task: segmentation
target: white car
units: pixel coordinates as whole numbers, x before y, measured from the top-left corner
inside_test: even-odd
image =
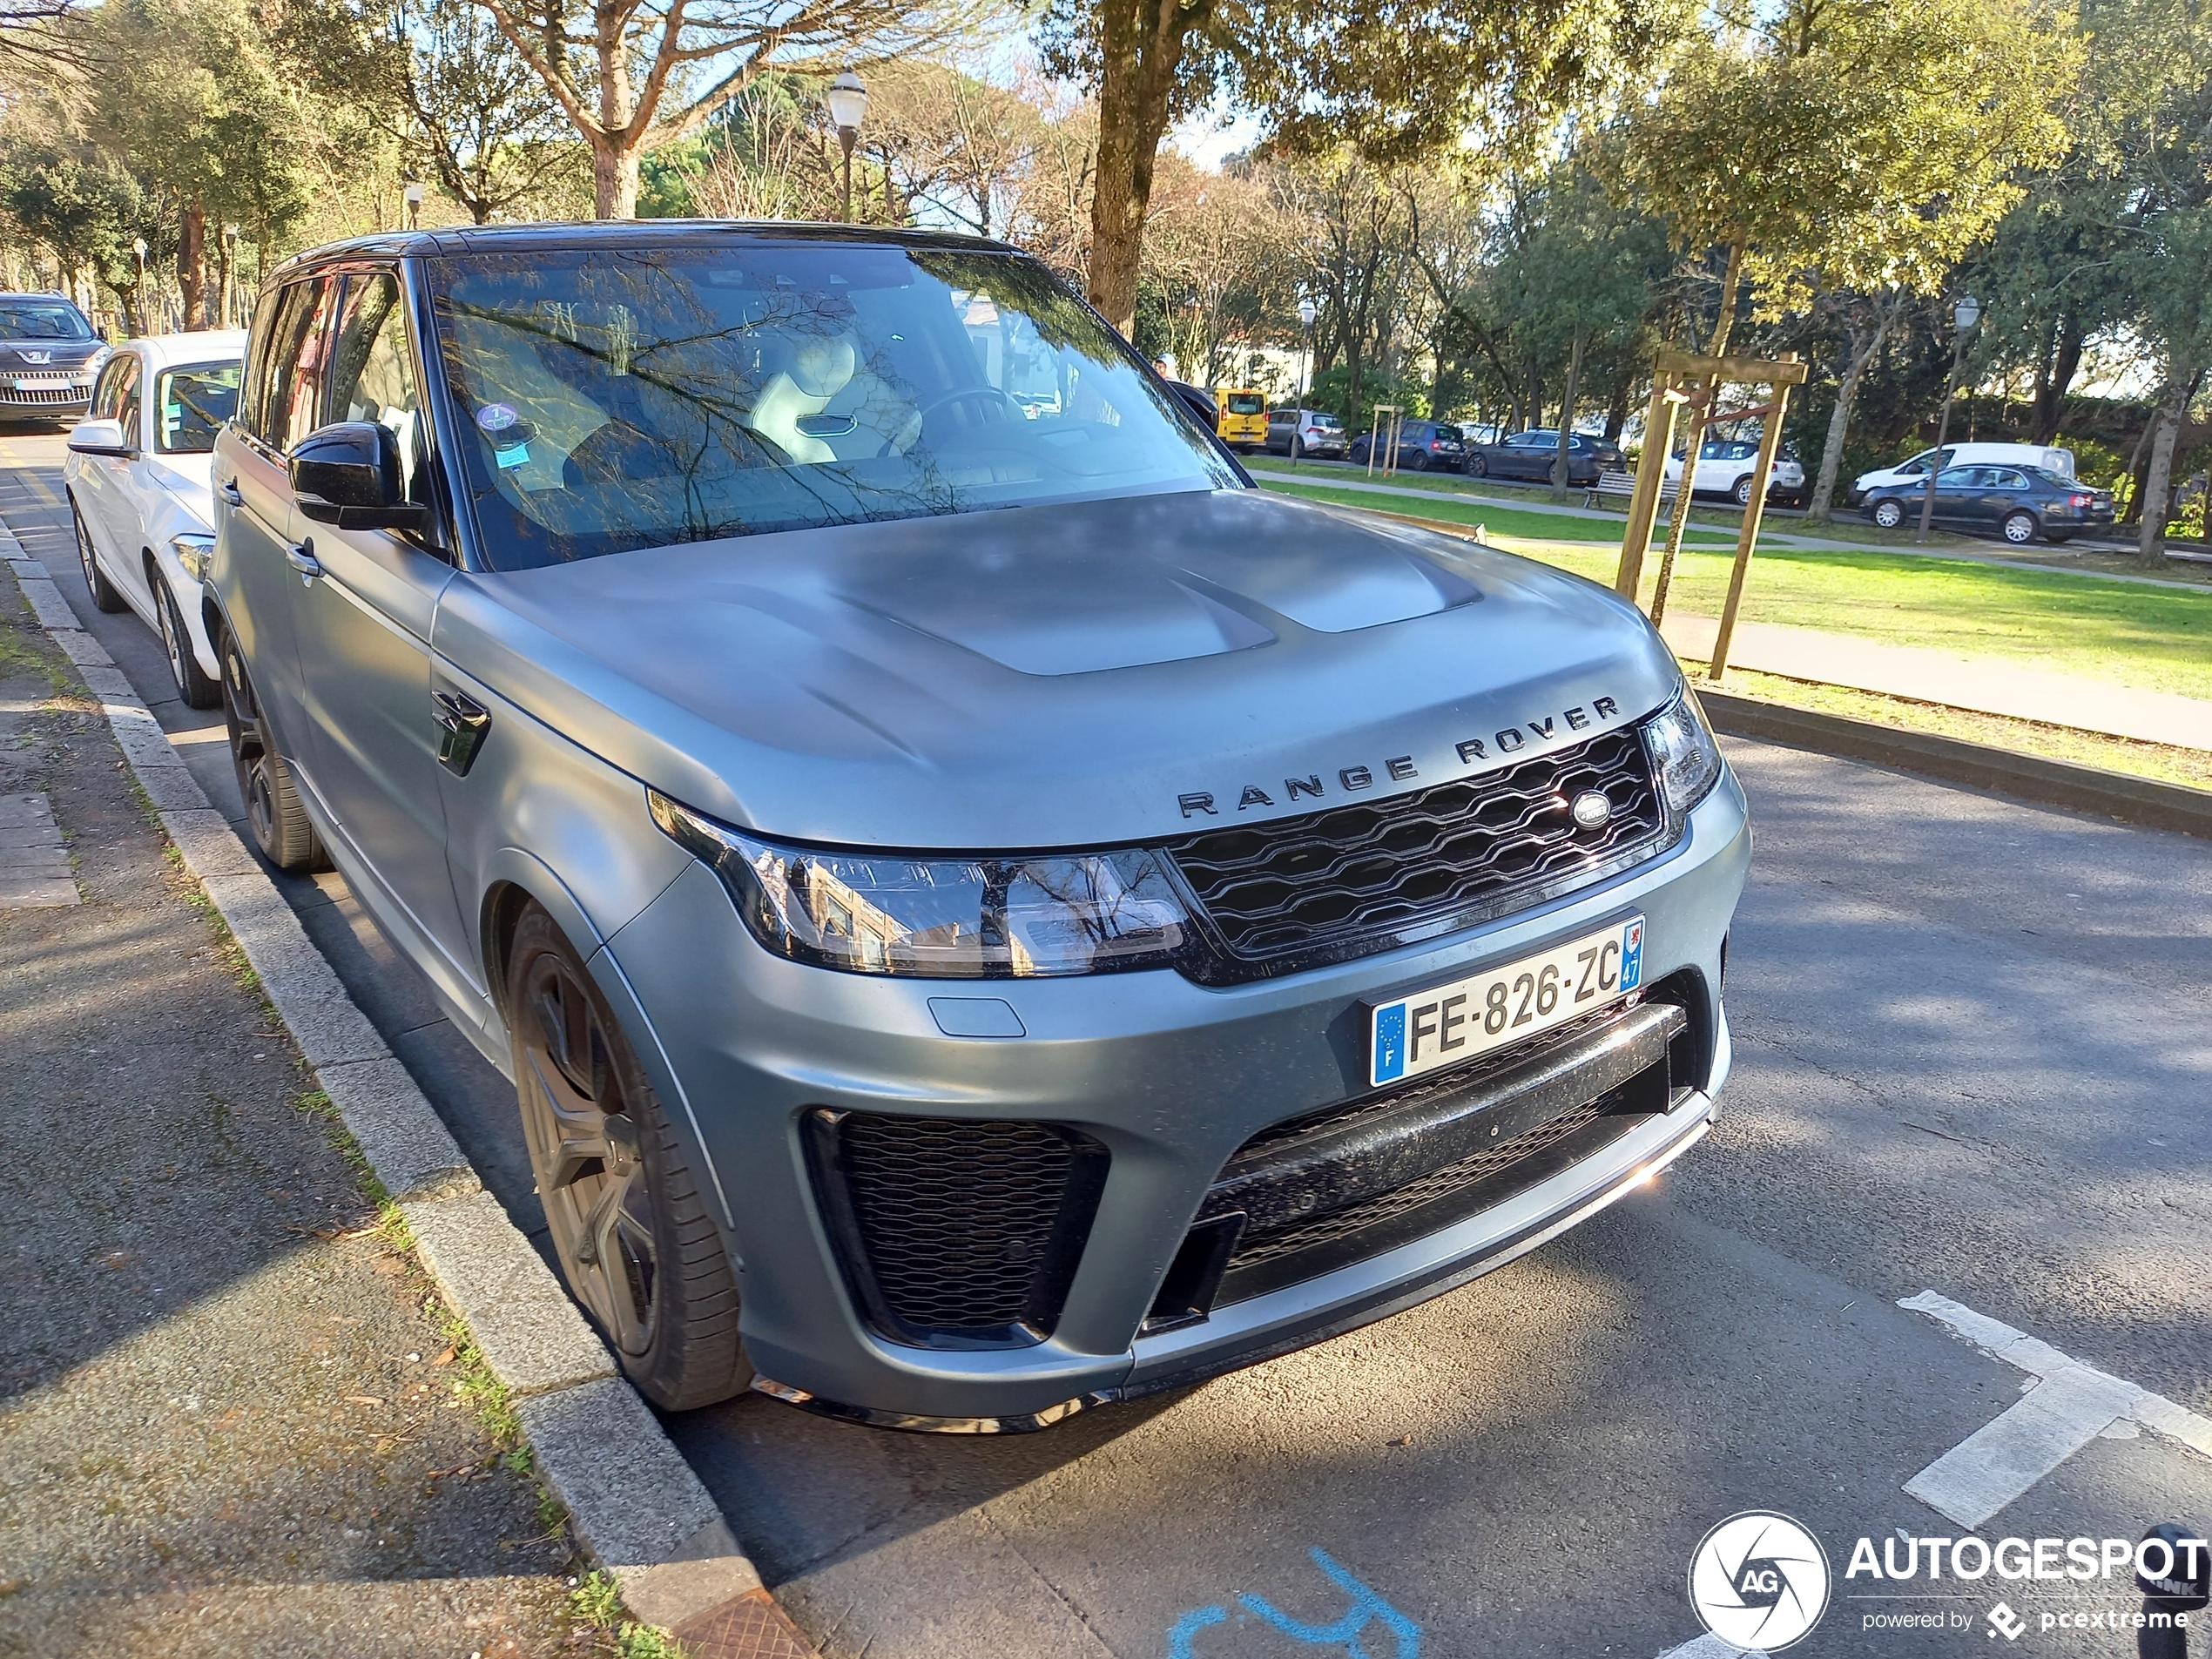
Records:
[[[89,415],[70,433],[64,471],[79,557],[95,604],[102,611],[135,610],[162,638],[179,695],[192,708],[212,708],[220,703],[219,669],[202,618],[201,581],[213,543],[211,466],[215,437],[235,409],[247,335],[242,331],[190,333],[129,341],[115,349],[94,387]]]
[[[1740,506],[1749,506],[1759,444],[1757,441],[1708,439],[1701,444],[1694,488],[1697,494],[1727,495]],[[1772,465],[1768,489],[1769,500],[1803,501],[1805,482],[1803,468],[1797,461],[1778,456]],[[1663,475],[1670,482],[1678,482],[1683,469],[1682,456],[1669,454]]]
[[[1972,442],[1947,444],[1943,450],[1942,467],[1986,465],[2033,468],[2067,481],[2075,477],[2075,456],[2070,448],[2003,442]],[[1925,487],[1928,465],[1937,452],[1930,448],[1891,466],[1858,475],[1849,494],[1851,505],[1858,505],[1871,492],[1891,486],[1918,484]]]

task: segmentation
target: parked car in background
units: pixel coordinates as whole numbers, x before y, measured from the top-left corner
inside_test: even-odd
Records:
[[[68,298],[54,293],[0,293],[0,421],[67,420],[81,417],[90,406],[94,378],[111,352],[84,314]]]
[[[1486,423],[1456,422],[1463,442],[1471,450],[1475,446],[1497,442],[1504,435],[1501,428],[1494,424]]]
[[[1859,475],[1849,493],[1851,504],[1859,505],[1872,491],[1887,486],[1911,483],[1924,480],[1931,463],[1946,467],[1979,463],[2027,467],[2070,481],[2075,476],[2075,457],[2071,448],[1998,442],[1974,442],[1947,444],[1939,455],[1934,449],[1924,451],[1894,465]]]
[[[126,341],[107,360],[93,392],[88,418],[71,430],[63,473],[80,562],[96,607],[104,611],[134,610],[160,635],[179,695],[189,706],[211,709],[220,702],[218,659],[203,617],[202,584],[214,536],[209,468],[217,435],[235,410],[246,336],[242,331],[185,333]]]
[[[1548,482],[1558,453],[1558,429],[1531,428],[1496,442],[1475,446],[1467,452],[1465,469],[1473,475]],[[1618,445],[1597,434],[1577,432],[1570,434],[1568,482],[1572,487],[1595,484],[1604,471],[1619,469],[1626,463]]]
[[[553,1258],[628,1378],[665,1410],[757,1390],[808,1410],[911,1430],[1029,1429],[1344,1332],[1500,1266],[1649,1179],[1707,1133],[1730,1062],[1721,958],[1751,852],[1745,801],[1668,648],[1631,604],[1587,581],[1497,550],[1247,487],[1218,441],[1047,266],[1006,246],[931,232],[649,219],[387,234],[310,252],[268,273],[237,415],[218,437],[212,590],[232,746],[256,847],[286,868],[327,859],[468,1036],[512,1082]]]
[[[1324,458],[1343,458],[1349,444],[1340,418],[1332,413],[1305,409],[1278,409],[1270,413],[1265,446],[1269,453],[1285,455],[1295,460],[1310,455]]]
[[[1701,443],[1694,487],[1696,495],[1726,496],[1740,506],[1749,506],[1760,445],[1757,440],[1708,439]],[[1774,461],[1769,481],[1768,500],[1801,505],[1805,496],[1805,475],[1801,463],[1785,451]],[[1668,482],[1678,483],[1683,469],[1680,455],[1669,455],[1663,474]]]
[[[1233,449],[1243,451],[1264,446],[1270,433],[1264,392],[1251,388],[1217,388],[1217,434]]]
[[[2030,466],[1964,465],[1948,468],[1935,476],[1933,520],[1958,528],[1995,529],[2008,543],[2027,544],[2038,537],[2059,544],[2080,533],[2113,523],[2114,506],[2110,491],[2086,487],[2073,478]],[[1861,512],[1881,528],[1892,529],[1919,521],[1926,492],[1925,483],[1887,483],[1871,491],[1861,504]]]
[[[1457,469],[1462,460],[1465,448],[1455,426],[1426,420],[1405,419],[1396,434],[1395,465],[1400,469],[1415,471]],[[1374,435],[1368,431],[1352,440],[1347,458],[1355,464],[1366,465],[1375,446]]]

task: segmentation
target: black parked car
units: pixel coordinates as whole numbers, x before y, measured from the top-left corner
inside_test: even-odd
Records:
[[[1497,442],[1474,446],[1468,453],[1464,468],[1470,475],[1548,482],[1557,456],[1558,430],[1537,428],[1521,432]],[[1576,433],[1570,435],[1568,483],[1575,487],[1595,484],[1603,471],[1622,469],[1626,462],[1618,445],[1595,434]]]
[[[1424,420],[1404,420],[1397,437],[1396,467],[1403,470],[1455,469],[1461,464],[1465,446],[1456,426]],[[1351,442],[1348,459],[1354,464],[1366,465],[1373,445],[1372,432],[1361,434]]]
[[[1936,476],[1933,518],[1959,527],[1997,529],[2006,542],[2021,546],[2040,536],[2051,543],[2062,543],[2079,533],[2114,523],[2114,508],[2110,491],[2093,489],[2077,481],[2033,467],[1986,464],[1950,467]],[[1885,529],[1919,520],[1926,487],[1916,481],[1882,486],[1870,491],[1861,504],[1861,513]]]

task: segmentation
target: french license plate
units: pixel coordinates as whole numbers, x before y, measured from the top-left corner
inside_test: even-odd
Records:
[[[1644,919],[1639,915],[1526,958],[1372,1008],[1371,1027],[1371,1086],[1397,1082],[1459,1062],[1566,1023],[1622,999],[1640,986]]]
[[[15,383],[17,389],[41,389],[64,388],[71,383],[67,374],[17,375]]]

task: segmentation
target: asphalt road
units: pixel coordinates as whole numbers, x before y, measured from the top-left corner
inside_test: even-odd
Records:
[[[1759,853],[1734,933],[1729,993],[1737,1066],[1716,1132],[1658,1184],[1508,1269],[1379,1325],[1196,1388],[1003,1441],[906,1437],[826,1422],[755,1396],[672,1421],[671,1429],[780,1598],[833,1659],[1094,1656],[1657,1656],[1700,1635],[1683,1580],[1699,1537],[1732,1512],[1773,1508],[1801,1520],[1825,1545],[1839,1598],[1798,1654],[2131,1653],[2133,1633],[2040,1629],[2042,1616],[2135,1606],[2121,1581],[1885,1584],[1841,1576],[1857,1538],[1961,1532],[1899,1487],[2020,1398],[2023,1376],[1895,1302],[1929,1287],[2197,1411],[2212,1410],[2212,844],[2080,818],[1768,745],[1726,745],[1754,802]],[[330,876],[283,884],[308,926],[519,1220],[536,1224],[510,1100]],[[2157,1519],[2212,1524],[2212,1461],[2123,1423],[2083,1446],[1980,1528],[1986,1536],[2133,1537]],[[216,723],[170,700],[154,639],[134,618],[92,612],[69,550],[50,439],[0,442],[0,516],[48,563],[79,612],[172,729],[210,734],[185,749],[212,798],[238,810]],[[1869,1613],[1942,1609],[1964,1622],[1943,1632],[1865,1629]],[[2018,1643],[1998,1640],[1986,1617],[2000,1598],[2030,1622]]]

